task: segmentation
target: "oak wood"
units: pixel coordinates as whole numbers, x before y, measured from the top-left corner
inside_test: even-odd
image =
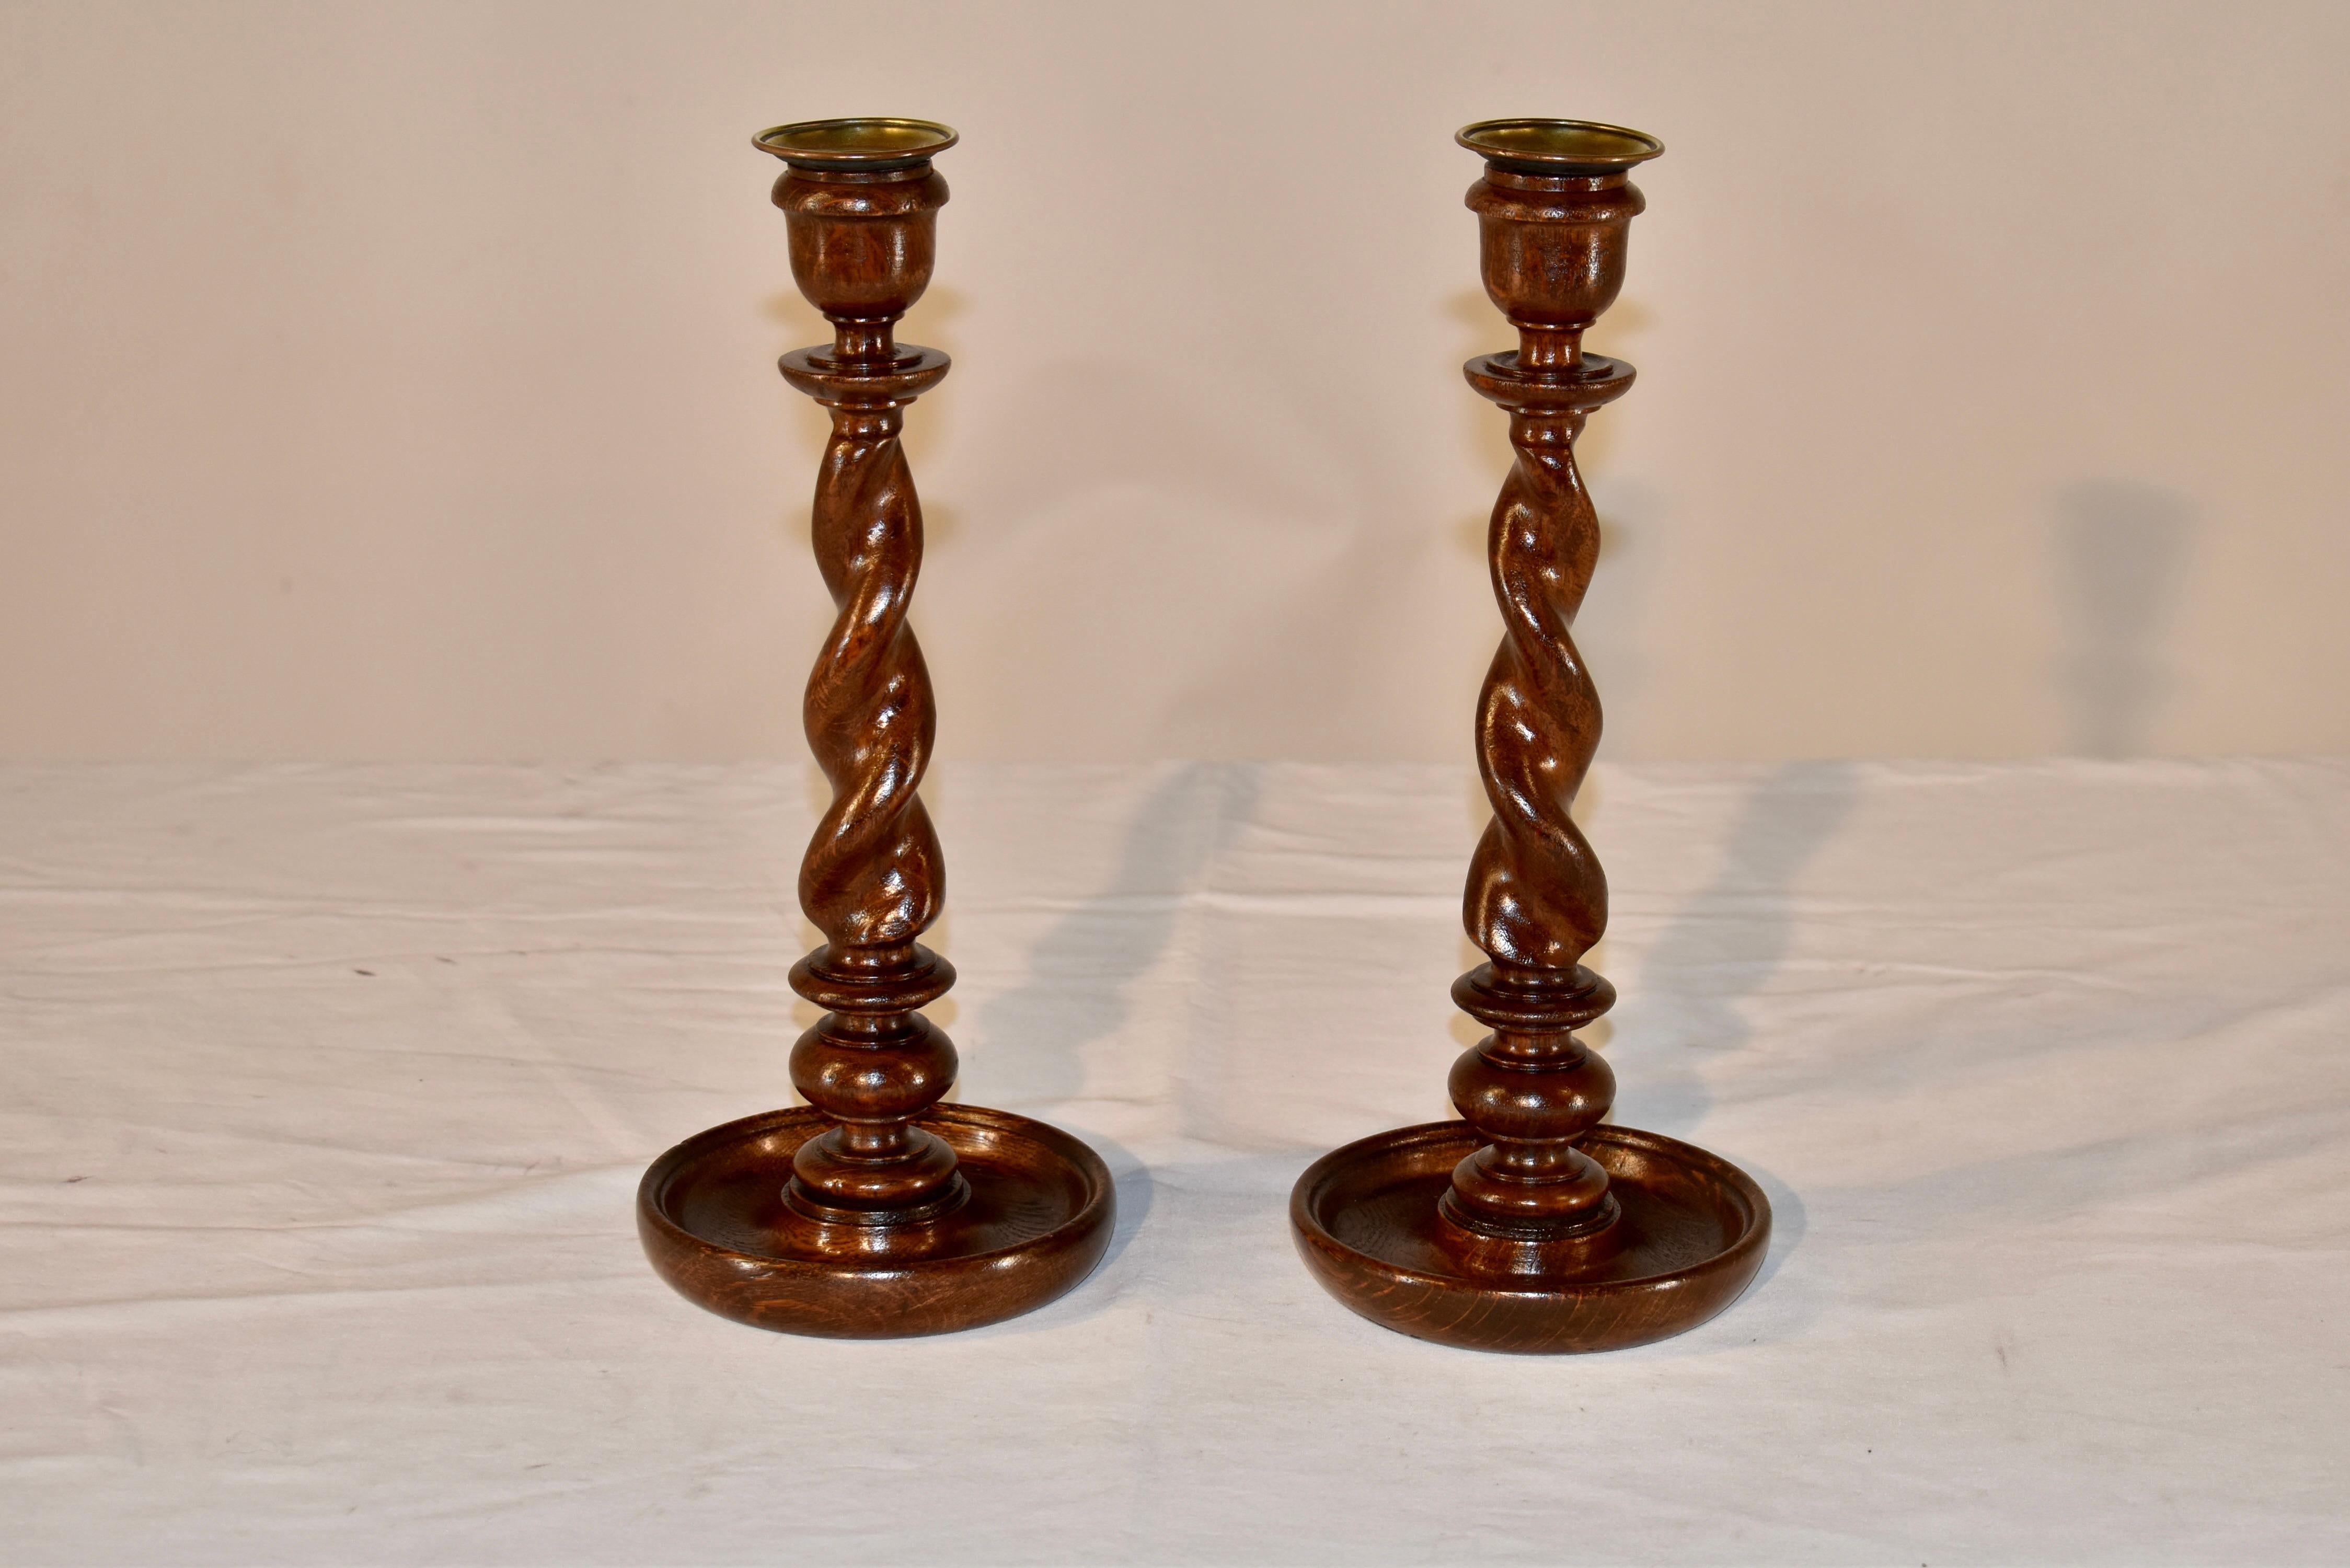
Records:
[[[1340,1147],[1308,1168],[1292,1195],[1292,1226],[1307,1269],[1334,1296],[1367,1319],[1417,1336],[1479,1349],[1530,1353],[1578,1352],[1621,1348],[1670,1336],[1718,1313],[1745,1289],[1762,1260],[1768,1238],[1768,1200],[1749,1177],[1716,1156],[1661,1135],[1602,1125],[1583,1137],[1580,1147],[1608,1176],[1626,1225],[1638,1229],[1640,1240],[1594,1262],[1561,1272],[1534,1245],[1492,1242],[1482,1267],[1465,1267],[1459,1246],[1430,1221],[1456,1167],[1482,1136],[1458,1119],[1401,1128]]]
[[[1453,1064],[1448,1089],[1462,1121],[1399,1129],[1334,1151],[1305,1174],[1292,1197],[1292,1228],[1308,1267],[1349,1307],[1395,1330],[1477,1348],[1555,1352],[1615,1348],[1679,1333],[1719,1311],[1750,1282],[1768,1239],[1769,1208],[1758,1187],[1722,1160],[1674,1140],[1602,1125],[1615,1097],[1613,1071],[1575,1035],[1613,1006],[1613,986],[1581,962],[1607,927],[1607,878],[1571,813],[1600,735],[1599,699],[1569,629],[1597,562],[1598,524],[1575,462],[1574,444],[1589,415],[1630,389],[1631,367],[1583,350],[1582,337],[1621,289],[1629,223],[1646,203],[1626,171],[1663,150],[1645,134],[1586,122],[1521,120],[1467,127],[1459,139],[1488,161],[1466,203],[1478,216],[1484,288],[1520,335],[1516,350],[1477,357],[1463,369],[1471,387],[1508,412],[1514,461],[1492,515],[1487,554],[1505,633],[1480,691],[1475,727],[1478,769],[1493,815],[1472,856],[1464,897],[1464,929],[1488,959],[1454,983],[1454,1001],[1491,1032]]]
[[[883,1337],[962,1329],[1014,1316],[1066,1293],[1097,1266],[1110,1232],[1114,1190],[1107,1168],[1084,1143],[1039,1121],[979,1107],[942,1105],[922,1115],[921,1129],[951,1148],[971,1197],[935,1220],[846,1231],[809,1226],[785,1201],[783,1180],[795,1153],[833,1124],[813,1106],[775,1110],[709,1129],[666,1153],[649,1169],[639,1189],[639,1237],[660,1274],[681,1293],[714,1312],[761,1328],[827,1337]]]
[[[785,214],[794,280],[836,329],[834,343],[785,353],[778,367],[787,382],[827,409],[833,425],[812,504],[813,551],[837,614],[807,681],[803,716],[808,742],[833,791],[799,872],[800,906],[826,940],[790,971],[795,991],[826,1011],[791,1051],[790,1075],[809,1106],[733,1123],[680,1144],[650,1169],[639,1194],[639,1235],[662,1277],[698,1303],[762,1327],[833,1335],[898,1335],[958,1329],[1024,1313],[1072,1287],[1099,1259],[1110,1234],[1115,1192],[1100,1159],[1066,1134],[1006,1113],[939,1106],[959,1066],[950,1038],[918,1010],[945,995],[956,977],[948,962],[918,940],[937,918],[945,888],[941,847],[919,794],[936,732],[932,688],[908,617],[922,556],[921,513],[899,440],[904,409],[947,375],[946,354],[895,340],[895,323],[922,295],[932,273],[937,213],[949,191],[930,160],[957,138],[929,121],[867,119],[810,122],[764,131],[754,144],[786,161],[773,198]]]

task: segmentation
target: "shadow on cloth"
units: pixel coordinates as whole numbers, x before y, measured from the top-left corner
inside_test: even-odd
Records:
[[[1740,1003],[1767,986],[1789,953],[1794,933],[1793,883],[1834,836],[1851,813],[1856,792],[1856,768],[1846,761],[1811,761],[1783,763],[1753,786],[1732,826],[1715,879],[1678,912],[1648,955],[1630,993],[1671,1021],[1669,1030],[1642,1031],[1642,1054],[1617,1064],[1633,1089],[1634,1125],[1678,1137],[1686,1136],[1710,1108],[1711,1097],[1698,1070],[1674,1049],[1722,1053],[1745,1047],[1753,1034]]]
[[[1019,1044],[998,1056],[993,1075],[998,1097],[1012,1106],[1072,1106],[1082,1118],[1087,1048],[1115,1036],[1134,1012],[1129,989],[1160,961],[1174,936],[1187,888],[1253,809],[1261,784],[1253,768],[1196,762],[1173,767],[1143,801],[1129,822],[1116,869],[1100,891],[1072,903],[1034,947],[1023,984],[987,1002],[978,1015],[986,1038]],[[1056,1111],[1049,1118],[1094,1146],[1113,1167],[1120,1211],[1105,1269],[1116,1262],[1150,1208],[1153,1186],[1147,1168],[1116,1144]]]

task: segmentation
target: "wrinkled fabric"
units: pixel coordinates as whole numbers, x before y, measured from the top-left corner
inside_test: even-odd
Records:
[[[703,1314],[667,1291],[637,1251],[630,1205],[644,1164],[698,1128],[787,1101],[786,1050],[810,1015],[785,981],[808,938],[790,889],[820,788],[804,766],[25,768],[0,771],[0,1561],[209,1563],[2324,1562],[2345,1557],[2350,1343],[2350,763],[1602,766],[1580,814],[1613,883],[1614,924],[1594,958],[1624,1001],[1596,1031],[1621,1081],[1617,1119],[1701,1143],[1756,1175],[1777,1214],[1761,1279],[1723,1317],[1666,1345],[1580,1359],[1481,1356],[1388,1334],[1324,1297],[1292,1255],[1284,1206],[1301,1168],[1334,1143],[1440,1115],[1447,1064],[1473,1035],[1445,993],[1464,963],[1460,882],[1482,810],[1466,768],[1256,764],[943,769],[928,788],[947,852],[948,914],[934,936],[963,979],[934,1012],[963,1053],[962,1098],[1049,1118],[1092,1141],[1118,1175],[1120,1216],[1108,1261],[1071,1296],[1013,1324],[934,1340],[846,1344],[770,1335]]]

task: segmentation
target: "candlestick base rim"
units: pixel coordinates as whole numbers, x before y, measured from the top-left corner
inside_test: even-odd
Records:
[[[1770,1203],[1753,1179],[1720,1157],[1662,1135],[1603,1124],[1576,1145],[1605,1168],[1622,1213],[1609,1249],[1560,1248],[1555,1264],[1534,1242],[1506,1257],[1451,1246],[1439,1208],[1454,1167],[1485,1141],[1467,1123],[1456,1120],[1398,1128],[1336,1148],[1308,1168],[1293,1189],[1290,1214],[1294,1242],[1316,1282],[1352,1311],[1395,1332],[1465,1348],[1533,1354],[1590,1353],[1648,1344],[1694,1328],[1729,1306],[1749,1286],[1763,1260],[1770,1231]]]
[[[1115,1216],[1115,1190],[1107,1167],[1084,1142],[1039,1120],[976,1106],[939,1106],[919,1116],[916,1124],[950,1144],[972,1196],[945,1215],[912,1225],[827,1225],[794,1210],[784,1196],[797,1146],[834,1124],[806,1106],[767,1112],[704,1130],[666,1151],[645,1171],[635,1209],[639,1239],[656,1272],[685,1298],[723,1317],[775,1332],[841,1338],[910,1337],[974,1327],[1020,1315],[1068,1293],[1097,1267],[1108,1245]]]

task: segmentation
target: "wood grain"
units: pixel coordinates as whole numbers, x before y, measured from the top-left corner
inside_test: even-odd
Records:
[[[1621,290],[1630,221],[1646,204],[1627,171],[1663,150],[1645,134],[1586,122],[1523,120],[1467,127],[1459,139],[1488,160],[1466,202],[1477,216],[1485,292],[1520,334],[1517,349],[1477,357],[1463,369],[1471,387],[1507,411],[1513,462],[1492,514],[1486,553],[1504,633],[1477,698],[1475,758],[1492,815],[1472,855],[1463,899],[1464,929],[1487,959],[1454,983],[1454,1001],[1491,1032],[1453,1064],[1448,1088],[1462,1122],[1402,1129],[1336,1150],[1301,1178],[1291,1206],[1295,1240],[1315,1276],[1357,1312],[1400,1331],[1482,1349],[1604,1350],[1675,1334],[1719,1310],[1752,1277],[1768,1234],[1768,1204],[1750,1179],[1713,1157],[1671,1139],[1602,1126],[1615,1098],[1612,1069],[1575,1034],[1613,1006],[1613,986],[1581,962],[1607,925],[1607,881],[1572,812],[1601,736],[1600,700],[1571,633],[1598,559],[1598,522],[1575,461],[1575,444],[1591,413],[1630,389],[1631,367],[1583,350],[1583,336]],[[1428,1159],[1447,1149],[1457,1157],[1439,1181]]]
[[[949,191],[930,160],[958,139],[931,121],[866,119],[806,122],[763,132],[754,144],[786,161],[773,198],[786,217],[794,279],[835,328],[834,342],[783,355],[782,376],[828,411],[832,427],[811,506],[813,553],[837,612],[806,685],[804,730],[832,793],[805,855],[797,885],[801,909],[826,940],[791,970],[791,985],[825,1012],[791,1051],[791,1079],[810,1107],[730,1124],[673,1148],[648,1172],[639,1197],[639,1234],[663,1277],[700,1303],[755,1325],[817,1334],[891,1335],[962,1328],[1024,1312],[1071,1287],[1102,1255],[1115,1209],[1107,1169],[1081,1144],[1038,1122],[972,1107],[940,1108],[959,1068],[950,1037],[920,1011],[952,987],[953,968],[918,940],[937,919],[946,890],[942,849],[919,793],[935,743],[936,701],[909,617],[923,551],[921,510],[900,441],[905,409],[948,374],[946,354],[895,340],[896,323],[927,289],[934,265],[937,213]]]

